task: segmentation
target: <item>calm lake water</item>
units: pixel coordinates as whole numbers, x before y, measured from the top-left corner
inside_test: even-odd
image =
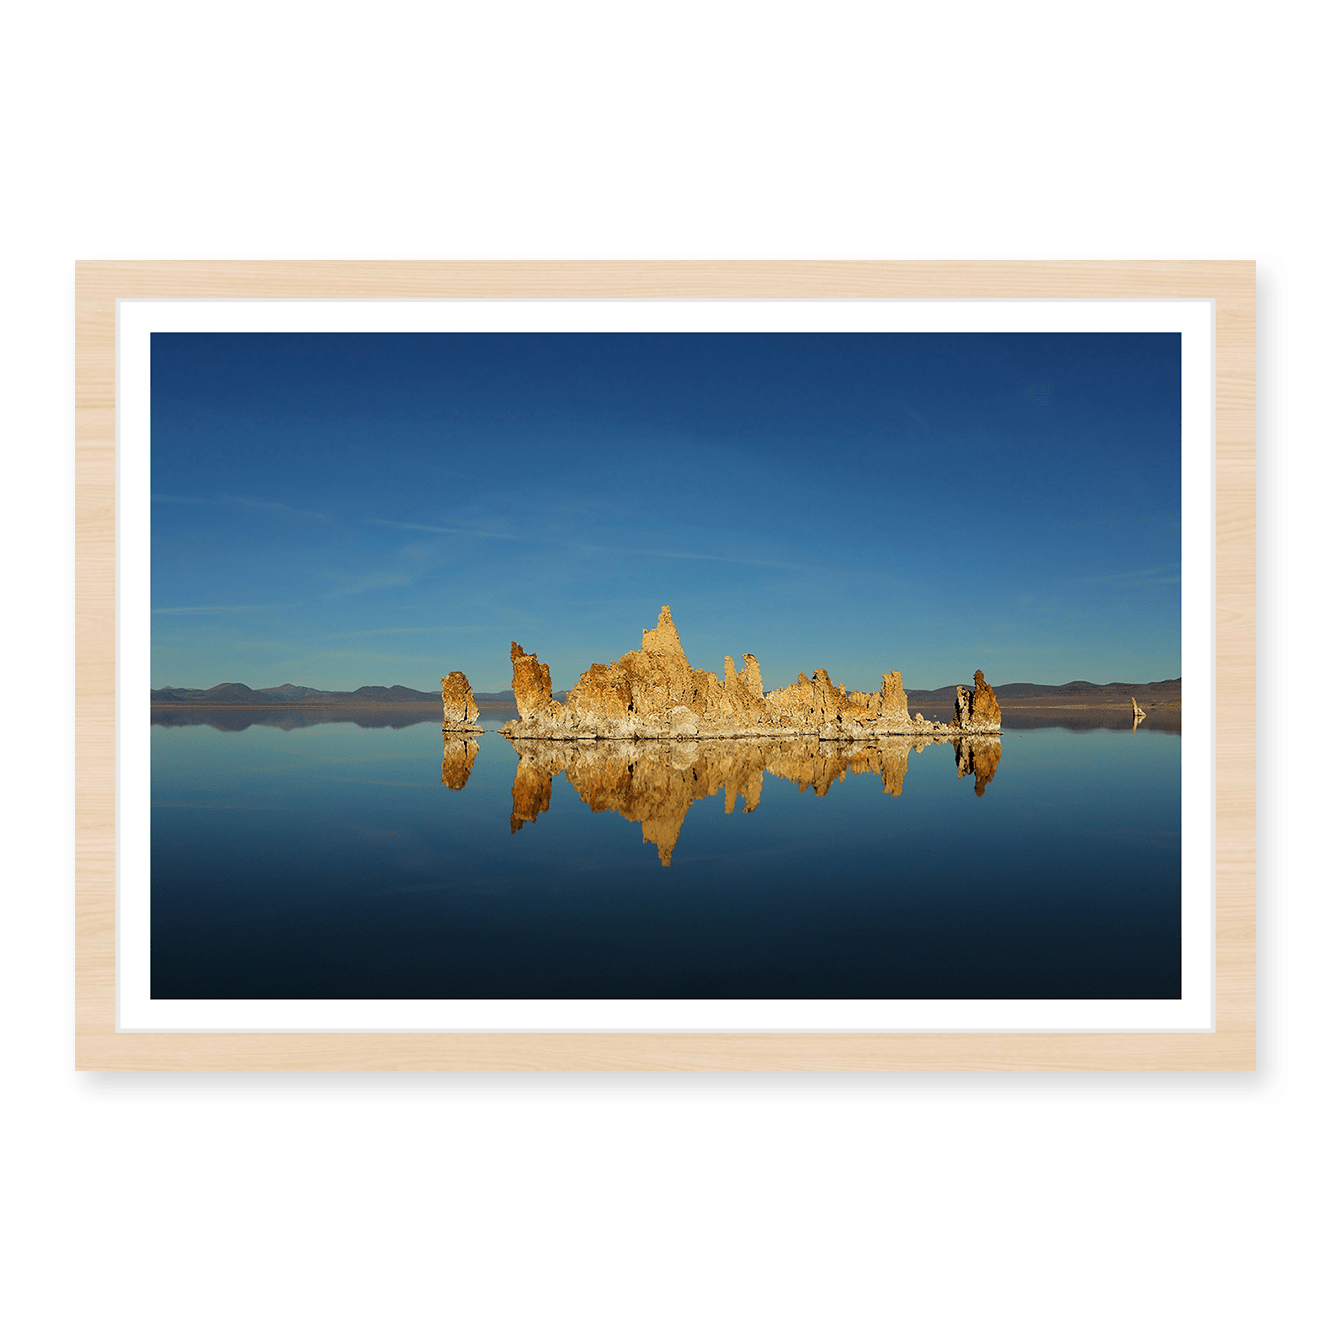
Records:
[[[439,717],[365,727],[346,720],[285,729],[234,714],[180,713],[152,729],[152,997],[157,998],[862,998],[1174,998],[1180,995],[1180,735],[1154,729],[1076,730],[1019,723],[994,746],[959,755],[949,742],[914,751],[902,743],[867,752],[830,744],[740,745],[518,745],[491,731],[469,745],[441,737]]]

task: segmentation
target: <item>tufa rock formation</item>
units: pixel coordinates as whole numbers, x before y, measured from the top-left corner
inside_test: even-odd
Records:
[[[816,670],[811,679],[801,673],[793,684],[765,693],[758,660],[745,653],[743,670],[737,669],[732,657],[725,657],[724,677],[691,666],[683,649],[668,606],[662,607],[656,628],[643,631],[641,650],[629,652],[612,664],[594,664],[583,674],[562,705],[552,697],[549,668],[512,642],[513,688],[520,720],[508,722],[501,731],[513,738],[670,738],[810,735],[825,738],[867,738],[890,735],[949,737],[956,732],[997,733],[1001,719],[996,697],[977,671],[975,693],[958,688],[956,724],[948,726],[911,716],[899,671],[883,675],[881,689],[875,693],[849,691],[833,682],[825,670]]]
[[[810,681],[801,671],[795,683],[768,694],[765,700],[769,711],[775,715],[781,728],[794,728],[802,732],[819,732],[826,727],[841,729],[849,722],[870,726],[879,733],[909,733],[916,727],[916,722],[911,720],[900,672],[882,675],[882,687],[879,693],[847,692],[845,688],[834,684],[825,670],[818,669]]]
[[[997,698],[993,690],[985,681],[982,670],[974,674],[975,687],[973,693],[958,685],[955,707],[954,726],[964,732],[974,733],[995,732],[1000,728],[1001,714]]]
[[[527,654],[519,644],[512,642],[510,656],[513,669],[513,688],[516,705],[522,722],[558,722],[562,719],[563,705],[552,698],[550,673],[547,665],[541,665],[534,654]]]
[[[443,731],[483,731],[483,727],[478,723],[479,711],[465,673],[454,671],[441,681],[442,699],[444,706]]]

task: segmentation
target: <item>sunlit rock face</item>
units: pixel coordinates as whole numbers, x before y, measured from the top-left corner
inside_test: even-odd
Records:
[[[479,731],[483,729],[479,722],[479,710],[465,673],[454,671],[441,681],[442,697],[444,708],[443,731]]]
[[[899,671],[884,675],[880,693],[849,691],[833,682],[825,670],[818,669],[810,680],[801,672],[794,684],[772,691],[765,700],[768,711],[782,728],[791,728],[818,733],[827,728],[838,730],[865,728],[873,732],[908,733],[922,727],[932,729],[931,723],[913,721],[908,714],[908,703]]]
[[[993,736],[967,736],[955,741],[957,771],[958,779],[973,774],[975,778],[974,793],[981,798],[988,784],[993,780],[1001,754],[1001,739]]]
[[[560,722],[563,717],[563,705],[552,698],[551,681],[549,667],[540,663],[534,653],[528,655],[517,642],[512,642],[510,656],[513,669],[513,692],[521,721],[547,724]]]
[[[1001,726],[1001,711],[996,695],[991,687],[986,683],[982,670],[977,670],[974,675],[975,687],[971,703],[971,727],[995,730]]]
[[[886,736],[869,741],[831,742],[808,736],[760,739],[608,740],[557,743],[517,738],[509,739],[520,758],[514,782],[510,828],[514,832],[549,809],[553,775],[563,774],[585,804],[597,812],[612,811],[642,826],[643,842],[655,845],[662,865],[669,866],[688,810],[695,802],[724,793],[726,814],[734,813],[741,799],[746,814],[759,808],[766,773],[795,783],[801,792],[811,790],[819,798],[850,775],[877,774],[885,793],[897,798],[902,793],[909,754],[943,740],[931,737]]]
[[[986,683],[982,671],[976,671],[974,676],[975,686],[973,692],[958,685],[955,707],[955,726],[963,732],[998,732],[1001,724],[1001,712],[994,690]]]
[[[629,733],[633,709],[632,678],[621,664],[593,664],[581,677],[578,683],[568,695],[565,710],[573,728],[581,728],[602,723],[610,729]]]
[[[778,724],[785,728],[794,728],[816,732],[828,724],[837,724],[850,708],[844,689],[834,685],[825,671],[818,669],[810,681],[801,671],[793,684],[772,691],[765,702],[775,716]]]
[[[441,782],[451,789],[458,790],[464,788],[470,776],[478,750],[477,740],[444,736]]]
[[[736,670],[733,658],[727,655],[724,660],[724,678],[721,682],[720,696],[715,710],[722,723],[730,723],[736,728],[763,724],[767,718],[760,667],[754,656],[745,653],[742,657],[745,663],[743,670]]]
[[[670,738],[815,736],[826,739],[910,735],[949,736],[954,730],[979,731],[997,728],[1000,719],[995,696],[976,674],[978,709],[967,691],[965,721],[951,727],[910,716],[900,672],[884,673],[878,693],[850,692],[819,668],[810,679],[801,673],[793,684],[765,693],[759,663],[751,654],[743,654],[744,669],[737,669],[733,657],[725,657],[724,677],[693,667],[685,654],[668,606],[663,606],[656,627],[643,632],[641,648],[608,665],[594,664],[583,674],[563,705],[552,699],[549,669],[512,643],[513,686],[520,718],[502,728],[512,738]]]

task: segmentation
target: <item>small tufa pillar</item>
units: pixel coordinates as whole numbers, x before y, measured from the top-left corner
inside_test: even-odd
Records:
[[[534,653],[526,653],[518,643],[512,641],[510,655],[513,671],[513,687],[515,702],[520,718],[523,722],[540,717],[550,719],[562,716],[563,705],[552,698],[551,677],[548,665],[541,664]]]
[[[454,671],[441,681],[441,693],[444,706],[444,716],[443,731],[448,732],[483,732],[483,728],[479,723],[479,709],[466,676],[461,671]]]
[[[975,687],[973,693],[961,686],[957,687],[954,723],[957,728],[964,731],[998,731],[1001,723],[1001,713],[997,698],[992,688],[986,683],[982,670],[976,670],[974,677]]]

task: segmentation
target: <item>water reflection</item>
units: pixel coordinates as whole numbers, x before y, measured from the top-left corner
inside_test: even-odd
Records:
[[[151,725],[166,728],[206,726],[222,732],[242,732],[252,727],[266,727],[289,731],[331,724],[352,724],[361,729],[404,729],[429,721],[438,722],[441,708],[429,710],[389,706],[362,708],[348,706],[326,707],[306,706],[287,708],[272,707],[250,708],[239,706],[215,707],[169,707],[153,705],[151,709]]]
[[[475,739],[452,736],[445,732],[443,743],[444,748],[441,771],[441,782],[454,790],[459,790],[465,787],[471,774],[478,751],[478,743]]]
[[[955,743],[957,771],[959,779],[974,773],[975,777],[974,793],[982,798],[986,787],[993,778],[1001,755],[1001,740],[995,737],[975,736],[961,739]]]
[[[510,829],[513,834],[548,810],[553,777],[562,773],[585,803],[596,812],[611,810],[642,826],[644,841],[656,845],[661,863],[668,866],[690,805],[725,791],[725,813],[732,813],[742,798],[745,814],[758,808],[765,774],[770,773],[822,798],[834,783],[853,775],[878,775],[885,793],[898,798],[902,793],[909,753],[945,741],[901,736],[866,741],[820,742],[816,738],[705,740],[688,742],[599,740],[593,743],[567,743],[538,740],[508,740],[520,758],[513,785]],[[969,738],[955,743],[958,775],[975,774],[975,793],[981,796],[994,775],[1000,755],[1000,738]]]

